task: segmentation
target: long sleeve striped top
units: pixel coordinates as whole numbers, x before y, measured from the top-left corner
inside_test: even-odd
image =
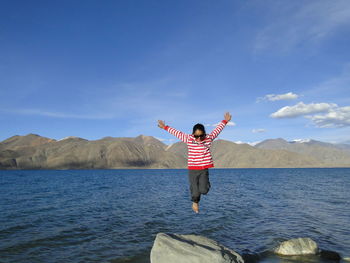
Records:
[[[210,149],[212,142],[219,134],[223,129],[226,125],[228,121],[222,120],[211,133],[206,136],[203,141],[197,141],[195,137],[191,134],[187,134],[167,125],[162,127],[171,134],[175,136],[182,141],[187,144],[188,150],[188,169],[202,169],[214,167],[214,165]]]

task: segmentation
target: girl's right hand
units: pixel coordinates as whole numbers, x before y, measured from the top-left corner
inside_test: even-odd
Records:
[[[165,121],[159,120],[158,121],[158,127],[162,128],[162,129],[166,126],[164,122]]]

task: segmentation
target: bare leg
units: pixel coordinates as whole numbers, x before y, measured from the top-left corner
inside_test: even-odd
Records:
[[[199,203],[195,202],[192,202],[192,208],[195,213],[199,213]]]

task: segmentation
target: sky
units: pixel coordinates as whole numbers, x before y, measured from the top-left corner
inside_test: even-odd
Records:
[[[282,138],[286,140],[311,139],[334,143],[350,142],[350,0],[251,1],[233,0],[212,1],[202,0],[159,0],[49,1],[1,0],[0,21],[0,141],[15,135],[25,135],[32,133],[58,140],[72,135],[90,140],[97,140],[107,136],[120,137],[152,136],[168,144],[180,141],[158,126],[158,120],[163,120],[165,124],[189,134],[196,123],[203,123],[208,134],[223,119],[226,111],[233,116],[218,138],[238,142],[254,143],[267,139]]]

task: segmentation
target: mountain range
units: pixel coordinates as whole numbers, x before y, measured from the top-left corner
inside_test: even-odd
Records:
[[[136,137],[106,137],[96,140],[89,140],[78,137],[72,136],[57,140],[31,133],[23,136],[16,135],[0,142],[0,169],[122,169],[155,168],[164,169],[187,168],[187,145],[181,141],[168,145],[151,136],[140,135]],[[263,140],[253,145],[246,143],[237,143],[219,138],[213,141],[211,150],[214,162],[215,168],[272,168],[295,167],[350,167],[350,144],[336,144],[318,141],[312,139],[288,141],[281,138]]]

